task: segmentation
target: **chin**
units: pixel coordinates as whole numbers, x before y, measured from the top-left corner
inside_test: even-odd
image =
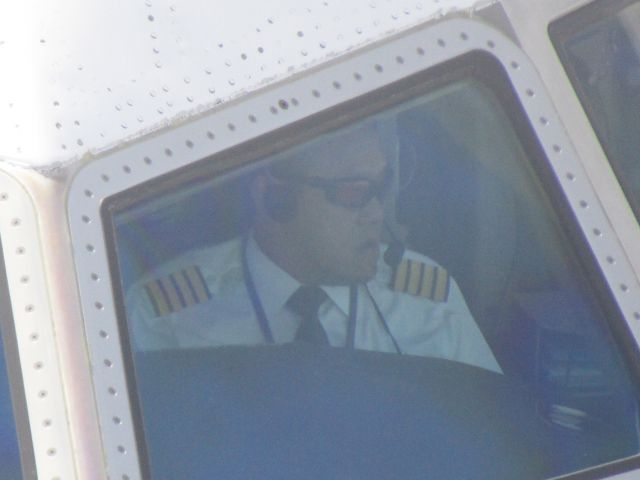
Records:
[[[352,282],[359,283],[367,282],[375,276],[377,272],[377,264],[372,265],[365,267],[367,268],[360,269],[356,272],[354,272],[350,281]]]

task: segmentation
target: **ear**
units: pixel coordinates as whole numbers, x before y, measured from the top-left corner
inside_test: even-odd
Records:
[[[281,223],[287,222],[293,217],[295,208],[295,194],[293,188],[285,183],[278,180],[266,173],[262,174],[258,174],[252,184],[251,191],[252,199],[256,207],[256,211],[258,215],[258,219],[269,219],[276,222]]]

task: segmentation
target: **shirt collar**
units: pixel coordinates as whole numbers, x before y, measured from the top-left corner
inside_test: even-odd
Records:
[[[300,283],[279,267],[262,252],[254,238],[250,236],[247,243],[246,258],[249,271],[251,275],[261,303],[267,317],[270,318],[278,312],[284,305],[288,299],[297,289],[300,285]]]
[[[301,286],[299,282],[278,266],[261,250],[253,237],[249,236],[247,244],[246,257],[248,267],[267,318],[271,318],[281,310],[291,295]],[[338,308],[347,316],[349,311],[349,286],[322,286],[321,287]]]

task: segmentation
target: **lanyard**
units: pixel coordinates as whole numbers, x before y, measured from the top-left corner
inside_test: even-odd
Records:
[[[273,337],[267,318],[248,267],[247,256],[247,250],[248,236],[244,236],[242,242],[242,262],[243,274],[245,286],[265,342],[268,344],[275,344]]]
[[[267,317],[248,266],[247,253],[248,236],[245,236],[242,241],[242,264],[244,281],[247,292],[265,343],[270,344],[275,344],[273,334]],[[355,341],[356,325],[358,302],[358,286],[352,283],[349,287],[349,312],[348,319],[346,348],[355,349]],[[370,291],[365,285],[367,293],[386,332],[392,341],[397,353],[402,353],[394,337],[391,333],[384,317]]]

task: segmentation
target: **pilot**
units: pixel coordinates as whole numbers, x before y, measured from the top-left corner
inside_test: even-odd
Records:
[[[386,227],[385,214],[394,184],[393,153],[389,153],[389,132],[372,120],[319,138],[290,153],[252,176],[249,189],[255,212],[249,233],[223,243],[188,252],[160,267],[132,287],[126,298],[135,349],[193,348],[229,345],[282,344],[292,342],[444,358],[499,372],[500,368],[469,310],[459,288],[446,270],[424,255],[405,250],[394,240],[391,252],[381,239]]]

